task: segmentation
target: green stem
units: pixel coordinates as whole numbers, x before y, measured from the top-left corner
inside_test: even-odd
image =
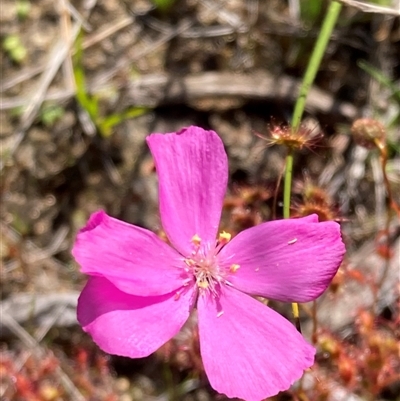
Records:
[[[313,83],[332,32],[341,10],[342,4],[336,1],[332,1],[329,6],[316,43],[307,67],[295,106],[292,119],[292,129],[296,130],[299,128],[309,90]],[[293,150],[289,149],[286,161],[286,167],[284,179],[284,218],[290,218],[290,210],[291,188],[293,165]]]
[[[341,10],[342,4],[334,0],[330,4],[323,22],[322,27],[307,67],[295,106],[292,119],[291,129],[295,131],[299,129],[306,102],[308,93],[313,83],[333,30]],[[286,165],[284,181],[284,211],[283,209],[284,218],[290,218],[291,189],[293,166],[293,149],[289,147],[286,159]],[[297,303],[292,303],[292,309],[297,329],[301,332],[299,316],[299,308]]]
[[[288,148],[288,153],[286,157],[286,164],[284,182],[284,200],[283,198],[284,203],[283,214],[284,218],[290,218],[291,191],[291,187],[293,167],[293,150],[292,148]]]
[[[296,103],[292,119],[292,127],[294,130],[299,128],[301,120],[304,110],[308,93],[313,83],[318,70],[332,32],[338,18],[342,6],[341,2],[333,1],[330,4],[323,22],[322,27],[306,70]]]

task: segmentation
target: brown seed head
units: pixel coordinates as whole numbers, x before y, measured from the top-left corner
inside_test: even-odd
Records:
[[[294,205],[295,212],[294,216],[299,217],[303,217],[308,216],[312,214],[317,214],[319,222],[326,221],[334,221],[338,219],[337,213],[333,210],[329,206],[325,204],[321,204],[311,201],[306,201],[302,204]]]
[[[302,217],[317,213],[319,221],[335,221],[339,220],[339,214],[336,206],[327,191],[323,188],[312,183],[311,179],[306,178],[304,182],[297,182],[293,191],[302,195],[302,201],[293,203],[294,217]]]
[[[385,127],[378,121],[373,119],[367,118],[363,118],[357,120],[353,122],[351,129],[354,141],[359,145],[364,147],[368,149],[379,148],[384,147],[385,137]]]
[[[265,136],[260,134],[256,134],[257,136],[266,141],[268,146],[277,145],[283,145],[291,149],[295,149],[300,150],[304,148],[311,148],[323,135],[315,130],[315,129],[307,127],[303,125],[296,129],[290,126],[280,126],[276,125],[271,127],[269,131],[269,135]]]

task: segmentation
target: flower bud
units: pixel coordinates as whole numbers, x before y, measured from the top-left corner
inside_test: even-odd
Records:
[[[269,135],[265,136],[257,133],[256,135],[267,142],[267,146],[278,145],[283,145],[287,147],[287,148],[301,150],[304,148],[310,148],[314,146],[322,137],[322,133],[317,130],[309,127],[305,124],[301,124],[298,128],[291,127],[290,125],[283,126],[277,125],[271,127],[269,131]]]
[[[383,125],[378,121],[373,119],[367,118],[363,118],[357,120],[353,122],[351,129],[354,141],[359,145],[364,147],[368,149],[380,148],[384,142],[385,138],[385,129]]]

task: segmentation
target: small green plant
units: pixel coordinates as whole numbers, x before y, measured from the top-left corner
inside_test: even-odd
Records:
[[[300,8],[301,18],[304,23],[308,26],[312,26],[318,19],[321,15],[323,4],[324,2],[321,0],[301,0],[300,3]]]
[[[23,45],[19,36],[15,34],[11,34],[13,35],[9,35],[4,39],[3,44],[3,48],[12,61],[19,64],[25,60],[27,55],[27,51],[24,45]]]
[[[54,125],[55,122],[62,118],[65,113],[65,111],[63,107],[57,105],[51,104],[50,105],[46,105],[42,108],[39,116],[40,120],[46,127],[50,127]]]
[[[400,90],[392,80],[379,70],[374,67],[370,64],[363,60],[361,60],[357,63],[360,68],[366,72],[382,86],[390,89],[392,102],[397,103],[397,111],[391,119],[392,120],[387,123],[387,127],[390,128],[397,127],[400,123],[400,113],[399,109],[400,103]]]
[[[31,9],[31,5],[29,0],[20,0],[16,1],[16,12],[19,20],[25,20],[29,14],[29,13]]]
[[[379,70],[374,67],[370,64],[363,60],[361,60],[356,64],[382,85],[386,87],[391,90],[392,94],[392,97],[396,99],[396,100],[400,105],[400,89],[385,75]]]
[[[162,12],[166,12],[170,10],[176,1],[177,0],[152,0],[152,2],[156,7],[156,8]]]
[[[86,80],[84,70],[81,62],[82,56],[81,35],[79,35],[76,44],[76,51],[74,59],[74,74],[76,85],[76,98],[80,106],[86,111],[98,130],[99,134],[103,137],[109,137],[112,133],[112,128],[128,119],[138,117],[148,112],[150,110],[145,107],[133,107],[118,113],[114,113],[108,116],[104,117],[100,115],[99,104],[99,98],[95,95],[88,94],[86,90]]]

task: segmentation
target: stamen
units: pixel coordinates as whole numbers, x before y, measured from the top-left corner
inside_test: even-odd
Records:
[[[240,267],[240,265],[238,264],[232,264],[229,269],[232,273],[235,273]]]
[[[192,237],[191,242],[197,247],[199,247],[201,243],[201,238],[196,234]]]
[[[224,245],[228,243],[231,239],[231,234],[227,232],[223,231],[220,233],[219,234],[218,241],[219,245]]]
[[[192,259],[185,259],[184,261],[186,265],[190,267],[194,267],[196,264],[196,262]]]
[[[222,266],[219,265],[218,254],[225,244],[229,242],[231,238],[231,234],[224,231],[219,234],[218,240],[213,244],[207,241],[204,243],[197,233],[190,239],[193,246],[192,251],[188,257],[184,259],[184,269],[189,278],[184,281],[184,285],[188,285],[193,279],[198,289],[200,294],[208,294],[216,298],[219,296],[218,286],[222,283],[225,284],[227,283],[226,279],[229,273],[228,268],[233,274],[241,267],[237,264],[232,264],[229,268],[227,263]]]
[[[200,288],[207,289],[209,285],[207,281],[205,280],[199,280],[197,283],[197,284]]]

